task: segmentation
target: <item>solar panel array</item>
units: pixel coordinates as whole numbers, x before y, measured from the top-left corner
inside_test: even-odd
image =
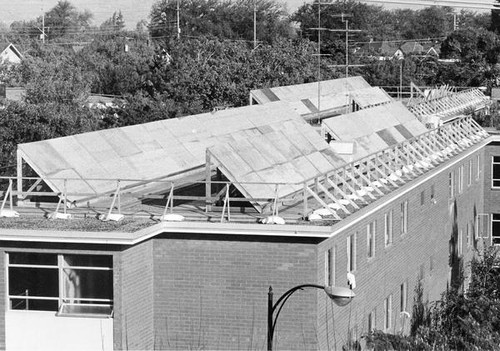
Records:
[[[143,124],[88,133],[18,145],[18,149],[22,157],[46,182],[56,192],[62,192],[84,194],[99,194],[115,190],[117,179],[149,180],[175,174],[198,171],[203,176],[206,157],[206,149],[217,144],[235,144],[242,140],[251,139],[260,135],[267,130],[273,131],[283,127],[287,121],[299,121],[303,123],[302,118],[284,103],[278,102],[270,104],[250,106],[178,118],[157,121]],[[69,199],[73,201],[83,198],[77,196]],[[63,178],[72,178],[66,184]]]
[[[247,198],[260,198],[271,199],[275,197],[276,193],[281,197],[292,194],[303,189],[303,182],[310,180],[314,177],[327,173],[341,166],[345,163],[339,156],[335,154],[324,140],[310,125],[300,119],[286,121],[280,124],[274,124],[258,129],[255,135],[224,144],[218,144],[210,148],[209,152],[228,179],[232,181]]]
[[[394,102],[389,104],[386,104],[323,120],[322,125],[325,130],[336,140],[344,142],[354,142],[355,145],[354,150],[355,155],[352,159],[357,159],[379,151],[427,132],[426,127],[400,102]]]
[[[316,82],[289,86],[259,89],[251,91],[250,96],[261,105],[273,101],[287,101],[294,110],[301,115],[305,115],[322,111],[335,111],[347,106],[354,100],[360,108],[364,108],[394,101],[385,91],[377,87],[372,87],[361,77],[350,77],[332,80],[322,81],[320,85]]]
[[[313,83],[308,83],[276,87],[251,90],[250,94],[258,103],[262,104],[274,101],[293,101],[300,100],[303,98],[318,96],[318,82],[311,82]],[[330,95],[339,94],[346,91],[352,91],[371,87],[362,76],[356,76],[355,77],[343,78],[338,79],[321,81],[320,87],[321,95]]]

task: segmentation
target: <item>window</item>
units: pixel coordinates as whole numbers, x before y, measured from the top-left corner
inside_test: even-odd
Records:
[[[449,197],[451,200],[454,196],[454,172],[450,172],[449,175]]]
[[[422,191],[420,195],[420,200],[421,206],[425,204],[425,191]]]
[[[348,272],[352,272],[356,270],[356,234],[353,234],[347,237],[347,270]]]
[[[479,180],[480,174],[480,157],[481,156],[477,155],[476,162],[477,163],[477,167],[476,180]]]
[[[368,331],[371,332],[375,330],[376,328],[376,310],[374,309],[373,311],[369,313],[368,318]]]
[[[434,268],[434,257],[432,254],[430,257],[429,270],[429,272],[431,275]]]
[[[500,156],[493,156],[492,161],[492,187],[495,188],[500,188]]]
[[[459,194],[462,193],[463,189],[464,173],[464,167],[465,166],[461,165],[458,170],[458,192]]]
[[[392,295],[389,295],[384,301],[384,331],[388,332],[391,327],[392,327],[392,322],[391,324],[392,318]]]
[[[458,254],[461,255],[463,254],[463,231],[461,228],[458,234]]]
[[[335,284],[335,271],[336,247],[331,248],[333,249],[328,249],[325,253],[325,285],[330,286],[334,286]]]
[[[393,212],[392,210],[384,214],[384,229],[385,247],[389,246],[392,244],[393,240]]]
[[[469,174],[467,178],[467,186],[470,186],[472,183],[472,160],[469,160],[469,170],[468,168]]]
[[[367,225],[367,257],[372,259],[375,255],[375,245],[376,225],[376,221],[373,221]]]
[[[492,229],[491,233],[492,237],[492,244],[496,245],[500,244],[500,214],[492,214]]]
[[[401,216],[400,220],[401,222],[400,224],[401,234],[406,234],[408,230],[408,200],[407,200],[402,203],[401,204]]]
[[[430,197],[431,203],[435,203],[435,187],[433,183],[430,188]]]
[[[12,252],[7,254],[8,276],[8,289],[9,309],[17,310],[59,311],[59,315],[99,315],[112,316],[113,286],[112,256],[96,255],[63,255],[40,253]]]
[[[407,311],[407,283],[406,281],[402,283],[400,287],[400,312],[403,312]]]
[[[469,221],[466,225],[466,240],[467,248],[471,247],[472,243],[472,227],[470,222]]]

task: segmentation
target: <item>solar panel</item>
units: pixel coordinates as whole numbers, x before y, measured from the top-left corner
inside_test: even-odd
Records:
[[[263,198],[272,200],[275,196],[276,187],[268,183],[279,183],[278,188],[279,196],[287,196],[303,189],[303,182],[312,182],[313,178],[334,170],[345,163],[340,157],[333,152],[319,134],[299,117],[298,121],[291,119],[282,124],[280,129],[269,132],[262,130],[260,136],[239,140],[231,146],[233,152],[228,154],[226,145],[218,144],[209,148],[209,152],[229,180],[236,184],[240,192],[250,199]],[[243,159],[252,171],[241,171],[245,166],[240,163]],[[257,205],[263,206],[266,201],[251,201]],[[267,184],[250,184],[259,180]]]
[[[287,121],[292,120],[301,125],[306,123],[286,103],[277,102],[264,105],[249,106],[185,117],[152,122],[143,124],[94,132],[18,145],[21,156],[47,183],[56,192],[63,192],[63,181],[52,181],[48,179],[52,176],[76,178],[67,182],[67,192],[74,194],[83,193],[101,194],[115,190],[116,182],[105,179],[134,179],[137,183],[176,174],[180,174],[199,169],[199,179],[204,179],[204,167],[206,159],[206,149],[217,144],[225,145],[221,150],[232,163],[237,166],[233,171],[237,176],[261,170],[283,158],[303,156],[301,152],[289,140],[292,135],[288,136],[276,132],[287,125]],[[279,135],[278,139],[263,143],[263,147],[277,143],[284,146],[286,150],[283,155],[277,155],[273,157],[264,156],[262,148],[254,148],[245,139],[251,140],[257,136],[262,136],[263,129],[269,136]],[[83,199],[88,197],[74,195],[70,201]],[[101,178],[104,180],[87,182],[85,178]],[[245,157],[243,158],[235,152],[234,147]],[[313,149],[309,142],[307,149]],[[127,185],[134,185],[131,180]]]
[[[337,141],[352,142],[356,143],[354,159],[379,151],[395,144],[422,134],[427,131],[424,125],[400,102],[393,102],[361,110],[351,113],[323,120],[322,124],[326,131],[335,137]]]

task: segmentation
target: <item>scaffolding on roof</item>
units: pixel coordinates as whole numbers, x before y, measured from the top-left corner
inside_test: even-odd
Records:
[[[445,122],[458,116],[466,114],[470,114],[469,112],[472,108],[474,111],[485,108],[489,105],[489,98],[482,93],[478,88],[472,88],[459,92],[440,96],[437,98],[419,102],[410,103],[407,107],[412,113],[416,115],[419,120],[426,124],[431,123],[435,126],[437,125],[439,121]]]
[[[304,213],[309,213],[310,218],[327,218],[335,220],[341,220],[366,205],[430,170],[454,156],[459,154],[473,145],[488,137],[488,133],[481,128],[471,117],[462,117],[419,136],[405,141],[346,165],[330,173],[317,178],[304,185],[304,192],[315,198],[322,207],[314,209],[311,213],[304,207]]]

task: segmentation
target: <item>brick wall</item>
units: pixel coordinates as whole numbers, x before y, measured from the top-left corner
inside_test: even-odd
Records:
[[[412,313],[414,290],[421,274],[424,291],[424,299],[431,301],[439,298],[450,279],[451,269],[449,264],[450,252],[450,240],[454,226],[456,235],[462,234],[462,256],[467,260],[471,258],[474,241],[467,246],[467,225],[473,228],[475,215],[482,209],[482,176],[476,180],[477,164],[475,155],[482,155],[481,150],[449,167],[445,164],[429,173],[430,178],[417,185],[418,179],[400,188],[387,196],[387,200],[378,201],[364,208],[339,225],[333,227],[334,236],[320,244],[318,248],[318,282],[325,282],[325,252],[329,249],[335,251],[335,285],[346,286],[347,260],[347,236],[356,234],[356,257],[357,265],[355,273],[357,285],[355,291],[357,295],[350,305],[341,308],[333,305],[324,298],[318,299],[318,332],[321,349],[339,348],[347,342],[349,331],[356,340],[367,331],[369,313],[375,311],[375,329],[384,330],[384,300],[392,294],[392,317],[391,328],[387,331],[392,333],[400,331],[404,321],[400,318],[401,286],[405,281],[407,285],[407,311]],[[375,258],[367,259],[367,224],[376,220]],[[386,247],[384,241],[384,213],[393,210],[393,243]],[[401,202],[408,200],[408,232],[401,235]],[[450,171],[454,173],[455,181],[455,196],[450,200],[448,183]],[[458,193],[458,168],[464,166],[463,191]],[[470,186],[467,185],[469,160],[472,160],[473,175]],[[434,184],[434,201],[431,201],[431,188]],[[406,319],[404,329],[409,331],[409,321]]]
[[[212,240],[186,240],[165,238],[154,240],[154,279],[156,347],[160,349],[207,349],[211,350],[266,349],[267,294],[270,284],[274,290],[275,301],[287,290],[296,285],[310,282],[315,283],[316,273],[316,248],[314,244]],[[317,291],[306,290],[295,293],[286,304],[279,318],[275,338],[277,348],[289,350],[311,350],[317,348],[315,328]]]
[[[484,169],[484,213],[490,214],[493,213],[500,213],[500,189],[492,189],[492,156],[500,156],[500,142],[492,142],[484,148],[484,163],[483,161]]]
[[[120,256],[119,260],[119,266],[115,270],[115,279],[119,280],[120,291],[115,293],[115,328],[114,337],[115,349],[134,350],[143,350],[154,349],[155,345],[155,338],[153,324],[153,301],[154,297],[153,290],[153,241],[147,241],[123,251]]]

